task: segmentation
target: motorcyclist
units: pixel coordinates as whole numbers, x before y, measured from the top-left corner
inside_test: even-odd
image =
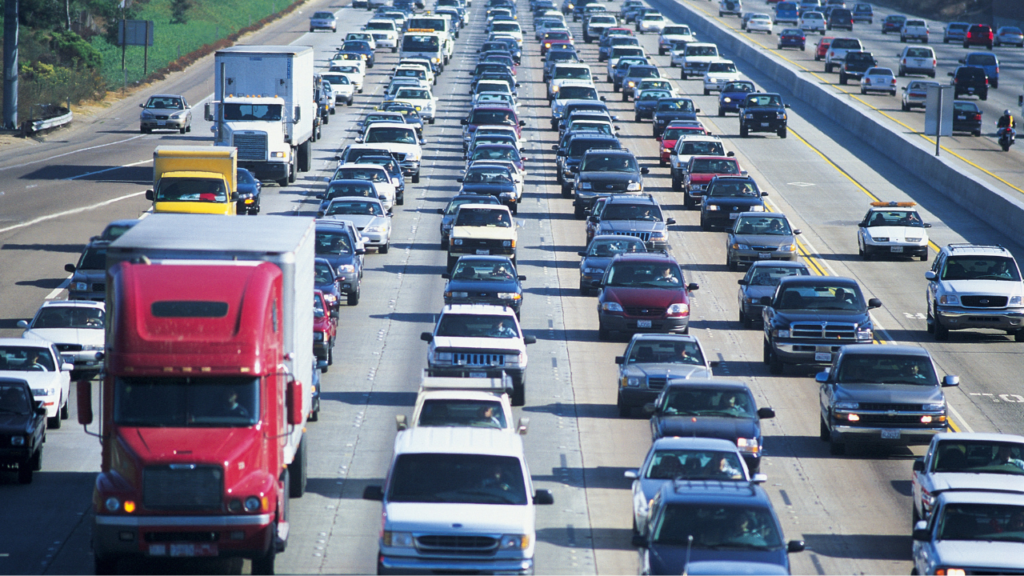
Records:
[[[1002,129],[1006,128],[1015,129],[1015,121],[1011,112],[1009,109],[1005,109],[1001,117],[996,121],[997,128]]]

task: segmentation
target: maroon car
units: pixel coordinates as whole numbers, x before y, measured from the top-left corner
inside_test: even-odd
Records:
[[[322,372],[327,372],[327,366],[333,364],[333,348],[335,344],[337,327],[337,322],[330,314],[327,302],[322,291],[314,290],[313,306],[314,310],[314,320],[313,327],[314,337],[313,350]]]
[[[463,151],[467,150],[472,137],[477,128],[484,125],[510,126],[515,128],[517,137],[521,138],[521,129],[525,122],[519,120],[515,110],[505,106],[482,106],[472,109],[468,117],[461,120],[463,127]]]
[[[628,253],[615,256],[600,282],[601,293],[598,299],[599,329],[599,339],[604,340],[609,338],[612,332],[632,333],[637,332],[666,332],[688,333],[688,324],[690,316],[690,293],[700,288],[696,283],[687,284],[678,262],[668,255],[659,253]]]

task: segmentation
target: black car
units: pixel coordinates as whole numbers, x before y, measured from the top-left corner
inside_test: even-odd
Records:
[[[588,111],[611,114],[607,106],[603,101],[595,100],[570,100],[562,106],[557,122],[554,126],[559,132],[560,136],[564,132],[569,118],[574,112],[581,111]]]
[[[498,198],[499,202],[509,207],[513,214],[517,213],[518,207],[516,191],[516,186],[509,168],[501,165],[474,164],[468,168],[465,175],[456,179],[463,184],[459,194],[477,194],[493,196]]]
[[[788,115],[785,109],[789,108],[789,104],[784,104],[782,98],[779,94],[767,93],[753,93],[746,96],[741,102],[738,116],[740,121],[740,137],[747,137],[750,132],[776,132],[780,138],[786,138],[788,131]]]
[[[260,195],[262,184],[253,175],[249,170],[243,168],[239,168],[236,175],[238,194],[236,209],[237,214],[257,215],[260,210]]]
[[[604,150],[621,150],[622,146],[618,138],[614,136],[589,133],[582,133],[571,136],[562,148],[556,150],[556,162],[562,195],[566,197],[571,196],[576,175],[585,153],[591,150],[597,151]]]
[[[716,176],[711,179],[704,192],[701,207],[700,223],[702,230],[707,231],[716,226],[730,227],[741,212],[765,212],[765,206],[762,197],[768,196],[768,192],[761,192],[754,178],[747,176]]]
[[[983,112],[975,102],[958,100],[954,100],[954,105],[952,130],[955,132],[967,132],[976,137],[981,136],[982,126],[982,116]]]
[[[638,193],[643,190],[643,175],[650,173],[648,167],[640,167],[632,152],[625,150],[589,150],[583,157],[573,185],[575,190],[574,211],[576,219],[583,219],[586,211],[590,209],[598,196],[631,192]]]
[[[643,253],[647,251],[645,242],[639,238],[629,236],[613,235],[602,235],[593,237],[586,250],[577,253],[582,257],[580,264],[580,291],[582,295],[588,295],[594,291],[593,284],[602,278],[608,266],[617,255],[627,253]]]
[[[510,307],[519,318],[523,299],[521,282],[526,280],[525,276],[517,274],[516,269],[511,260],[504,256],[475,256],[467,255],[459,258],[450,273],[441,273],[442,278],[448,279],[444,292],[444,305],[461,304],[488,304]]]
[[[650,422],[653,440],[663,437],[697,437],[725,439],[737,444],[751,474],[759,472],[763,448],[760,420],[774,418],[775,414],[771,408],[765,407],[758,409],[752,394],[746,384],[736,381],[680,379],[671,379],[653,404],[644,406],[646,412],[652,415]]]
[[[839,29],[846,29],[852,31],[854,19],[852,12],[848,9],[844,8],[834,8],[828,15],[826,26],[828,30]]]
[[[330,315],[337,320],[339,316],[340,303],[342,294],[340,282],[334,268],[328,260],[324,258],[318,257],[314,261],[314,289],[322,292],[325,300],[328,305]]]
[[[839,75],[839,84],[846,85],[850,78],[858,80],[863,77],[866,71],[870,68],[876,66],[876,61],[871,53],[866,51],[851,51],[846,54],[843,62],[840,66]]]
[[[362,266],[365,250],[357,240],[357,232],[350,224],[343,221],[317,221],[316,230],[315,252],[316,256],[327,260],[333,268],[343,294],[347,295],[347,304],[353,306],[358,304],[361,294],[361,279],[363,275]]]
[[[674,121],[679,120],[696,120],[696,114],[700,112],[700,109],[696,107],[690,98],[678,97],[680,98],[665,98],[659,99],[655,108],[653,115],[653,135],[655,138],[659,137],[667,126]]]
[[[18,470],[18,481],[22,484],[28,484],[32,482],[34,472],[41,469],[46,426],[46,408],[42,406],[42,402],[35,401],[28,383],[24,380],[13,378],[0,378],[0,437],[3,441],[0,445],[0,466],[16,466]]]
[[[978,96],[980,100],[987,100],[988,92],[988,78],[984,69],[974,66],[958,66],[954,72],[947,73],[953,78],[951,82],[954,87],[954,98],[958,98],[963,95],[973,95]]]
[[[784,541],[780,523],[766,492],[755,483],[711,480],[677,480],[666,482],[650,502],[647,519],[632,539],[633,545],[639,548],[646,574],[790,574],[788,554],[804,551],[804,541]],[[714,471],[708,467],[721,463],[712,461],[703,466],[709,477]]]

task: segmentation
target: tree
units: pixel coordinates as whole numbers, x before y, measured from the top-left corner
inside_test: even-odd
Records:
[[[185,24],[188,20],[188,10],[192,8],[194,4],[194,0],[172,0],[171,10],[172,14],[170,22],[172,24]]]

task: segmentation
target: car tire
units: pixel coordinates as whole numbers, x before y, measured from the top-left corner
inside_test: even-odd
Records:
[[[710,95],[710,90],[706,89],[703,90],[703,95],[706,96]]]
[[[906,105],[906,103],[901,103],[901,107],[902,111],[906,112],[911,110],[910,109],[909,106]]]
[[[562,196],[567,198],[572,197],[572,188],[571,186],[567,184],[563,184],[561,187],[561,192]]]
[[[862,95],[866,95],[867,93],[867,91],[863,88],[861,88],[861,91],[860,91]]]
[[[725,113],[724,109],[721,107],[719,107],[718,110],[718,116],[721,117],[725,117],[726,114]]]
[[[352,306],[358,305],[360,299],[361,291],[361,283],[358,283],[355,290],[347,296],[347,305]]]
[[[779,137],[783,139],[787,138],[788,132],[788,128],[786,127],[782,127],[777,133]]]
[[[689,79],[688,78],[686,73],[685,70],[681,70],[680,79],[685,80]]]
[[[380,254],[386,254],[389,252],[390,246],[390,241],[389,241],[384,244],[384,245],[379,247],[378,252]]]
[[[47,426],[46,424],[47,429],[60,429],[62,425],[62,421],[60,417],[59,410],[56,416],[47,418]]]
[[[512,377],[513,390],[510,396],[510,402],[512,406],[525,406],[525,375],[521,375],[517,377],[515,376]]]
[[[830,441],[829,448],[830,454],[835,456],[844,455],[846,452],[846,444],[838,442]]]
[[[826,62],[825,65],[825,72],[827,73],[831,73],[833,70],[833,65],[829,63]]]
[[[891,91],[890,94],[891,97],[895,97],[896,95],[896,91]]]
[[[929,254],[927,250],[925,250],[920,257],[921,262],[927,262],[929,259]]]
[[[186,133],[187,129],[183,127],[179,129],[179,133],[183,135],[184,134]]]
[[[741,124],[740,129],[740,136],[744,138],[748,137],[749,133],[749,132],[748,128],[744,125]]]
[[[980,93],[979,95],[979,99],[983,101],[986,101],[988,96],[987,91]]]
[[[634,121],[637,122],[641,122],[642,119],[640,114],[638,113],[637,112],[634,116]]]
[[[825,442],[830,441],[831,436],[829,428],[825,422],[824,417],[819,416],[819,440]]]
[[[33,460],[39,455],[41,455],[42,449],[41,447],[37,452],[37,456],[25,460],[19,463],[18,468],[18,484],[29,484],[32,482],[34,473],[34,464]]]
[[[621,96],[621,101],[626,102],[630,101],[629,100],[629,97],[627,93],[623,89]]]
[[[585,216],[585,211],[582,206],[576,205],[578,206],[574,206],[574,215],[575,219],[579,220],[583,220]]]
[[[677,191],[682,190],[682,183],[680,179],[673,173],[671,184],[672,190]]]
[[[579,287],[579,291],[581,296],[589,296],[591,293],[591,288],[586,286],[585,286],[581,283]]]
[[[598,341],[606,341],[610,340],[610,331],[606,329],[599,325],[598,334]]]
[[[275,573],[275,566],[277,550],[276,537],[274,537],[269,547],[268,551],[256,558],[253,558],[251,562],[251,573],[254,575],[271,575]],[[274,526],[273,534],[277,535],[276,522]]]
[[[933,334],[936,341],[949,341],[949,329],[941,324],[941,323],[937,318],[934,318],[932,323],[933,327]]]
[[[61,420],[65,420],[69,419],[69,402],[66,402],[60,409],[60,413],[59,415]]]
[[[842,85],[847,85],[848,80],[844,70],[841,69],[839,73],[839,84]]]
[[[412,183],[417,184],[420,182],[420,173],[418,170],[412,177]]]

